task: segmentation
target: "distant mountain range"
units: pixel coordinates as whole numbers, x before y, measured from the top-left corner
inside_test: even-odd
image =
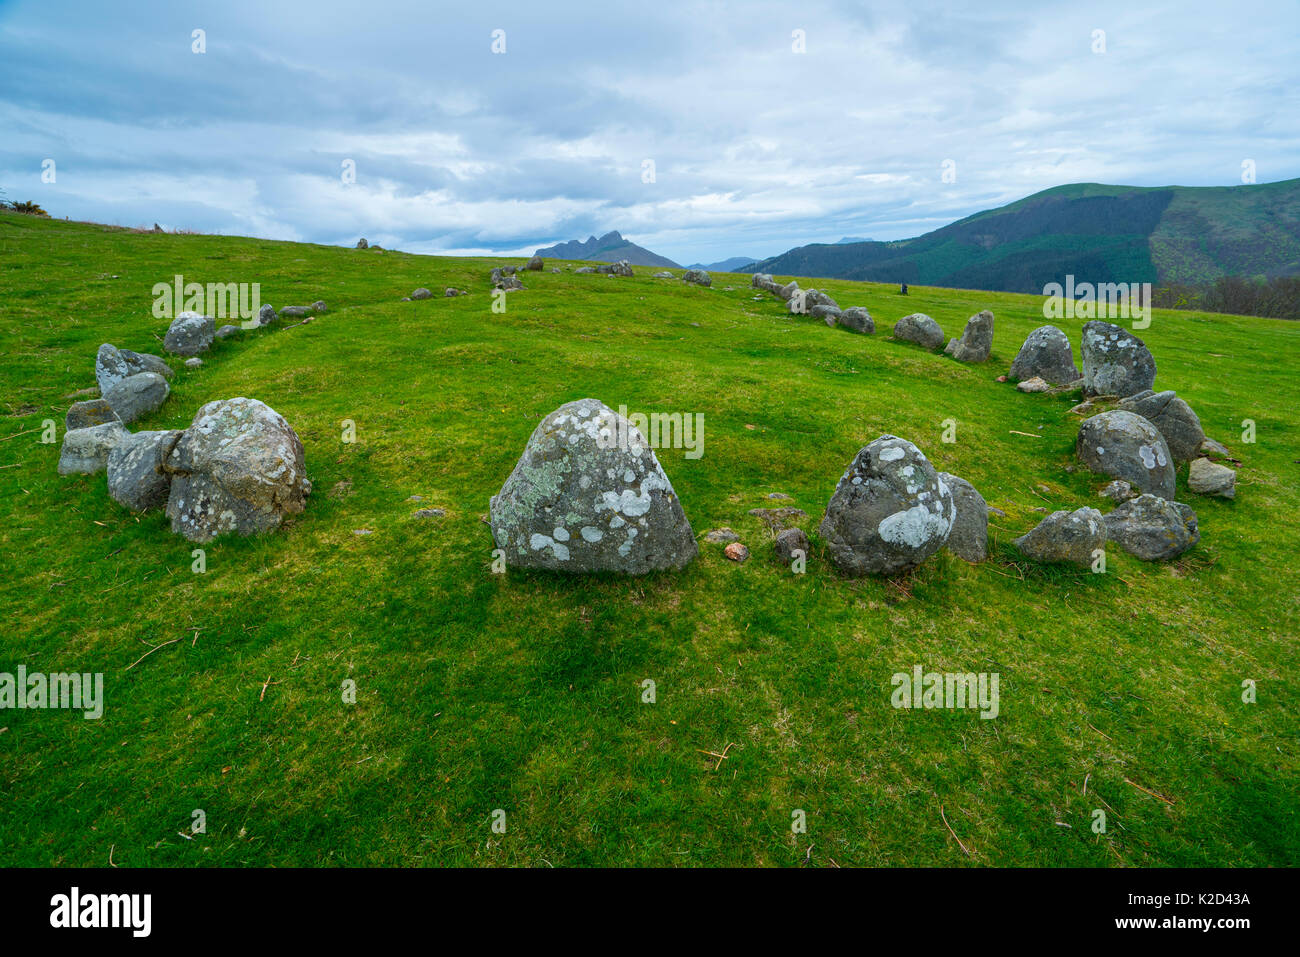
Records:
[[[618,231],[612,231],[598,238],[592,235],[586,242],[575,240],[537,249],[535,254],[544,258],[556,258],[566,260],[580,260],[604,262],[617,262],[624,259],[633,265],[681,268],[678,264],[625,239]]]
[[[747,270],[758,261],[752,257],[745,257],[735,257],[709,264],[695,263],[688,267],[694,269],[703,269],[707,271],[730,272],[738,272]]]
[[[1226,187],[1134,187],[1075,183],[1040,192],[1000,208],[979,213],[913,239],[887,242],[847,242],[801,246],[755,264],[749,271],[989,290],[1038,293],[1047,282],[1063,282],[1068,273],[1085,282],[1207,283],[1225,275],[1279,276],[1300,274],[1300,178],[1275,183]]]

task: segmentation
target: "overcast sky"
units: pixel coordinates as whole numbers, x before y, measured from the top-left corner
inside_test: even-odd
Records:
[[[1259,183],[1300,177],[1300,3],[978,3],[962,14],[924,3],[625,3],[356,2],[141,2],[0,0],[0,184],[9,199],[33,199],[59,217],[351,245],[358,239],[415,252],[512,253],[612,230],[681,263],[773,254],[806,242],[909,237],[1047,187],[1081,181],[1151,185],[1236,185],[1252,159]],[[41,181],[44,160],[54,160],[55,183]],[[207,52],[194,53],[193,31],[203,29]],[[493,53],[495,30],[504,30],[504,53]],[[355,183],[343,182],[346,162],[355,165]]]

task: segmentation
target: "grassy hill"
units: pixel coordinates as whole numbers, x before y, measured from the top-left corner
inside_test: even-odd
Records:
[[[1276,183],[1228,187],[1138,187],[1073,184],[1046,190],[998,209],[981,212],[917,238],[902,241],[803,246],[761,262],[754,270],[892,282],[1039,293],[1045,284],[1073,274],[1081,281],[1204,284],[1226,275],[1269,277],[1300,274],[1300,178]]]
[[[1106,575],[1027,564],[1009,543],[1053,509],[1097,505],[1101,477],[1071,468],[1078,421],[1066,396],[1027,396],[996,380],[1042,314],[1036,297],[916,287],[906,300],[892,287],[835,280],[823,285],[844,305],[867,305],[882,331],[864,338],[789,316],[772,296],[753,301],[746,277],[715,275],[712,290],[648,277],[530,273],[502,316],[489,312],[488,262],[219,237],[156,234],[0,214],[0,599],[6,612],[0,671],[103,671],[107,703],[100,721],[61,711],[0,711],[0,864],[123,866],[276,865],[1288,865],[1300,860],[1297,615],[1297,416],[1294,400],[1300,326],[1270,320],[1158,311],[1144,335],[1159,364],[1158,388],[1176,388],[1242,461],[1235,502],[1179,493],[1199,514],[1202,543],[1172,565],[1147,565],[1112,547]],[[58,444],[40,444],[39,428],[90,385],[99,343],[159,353],[166,324],[150,316],[152,285],[180,273],[193,282],[257,281],[275,306],[326,299],[331,312],[307,325],[250,332],[216,344],[200,370],[177,369],[169,402],[134,428],[184,428],[205,401],[242,395],[265,400],[298,430],[314,488],[305,513],[273,535],[210,543],[205,574],[191,572],[191,548],[159,514],[131,515],[107,497],[104,477],[58,477]],[[541,416],[584,395],[633,410],[704,413],[704,457],[659,456],[698,535],[723,524],[740,530],[754,557],[738,566],[709,544],[684,572],[631,580],[490,572],[492,538],[482,518]],[[967,477],[1004,516],[991,518],[991,560],[973,567],[942,552],[906,580],[844,580],[815,541],[806,576],[794,575],[774,558],[769,532],[746,512],[782,491],[808,512],[810,533],[852,455],[884,431],[916,441],[937,467]],[[890,677],[917,664],[936,670],[1000,673],[1000,715],[892,709]],[[894,319],[921,309],[954,335],[983,307],[998,316],[993,361],[970,367],[887,338]],[[399,303],[414,287],[470,289],[466,297]],[[194,809],[206,812],[207,833],[186,838]],[[1258,443],[1239,442],[1244,418],[1257,421]],[[1242,680],[1258,682],[1258,703],[1241,703]],[[946,418],[958,420],[957,443],[939,441]],[[1109,815],[1104,836],[1088,828],[1097,808]],[[445,508],[442,520],[413,519],[420,507]],[[807,833],[791,833],[793,811],[807,812]],[[340,686],[356,680],[357,704],[343,704]],[[356,422],[357,442],[341,442],[343,419]],[[641,703],[645,679],[656,682],[657,703]],[[490,829],[494,810],[506,811],[506,834]]]

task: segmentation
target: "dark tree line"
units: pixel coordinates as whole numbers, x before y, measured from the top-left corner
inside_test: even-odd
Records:
[[[1300,320],[1300,276],[1280,276],[1262,279],[1227,276],[1207,285],[1172,284],[1153,289],[1153,306],[1160,308],[1195,310],[1241,315],[1250,315],[1295,320]]]

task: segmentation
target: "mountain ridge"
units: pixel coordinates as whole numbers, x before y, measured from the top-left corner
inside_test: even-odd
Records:
[[[1086,281],[1203,284],[1227,275],[1272,276],[1300,274],[1300,178],[1272,183],[1221,187],[1133,187],[1081,182],[1054,187],[991,210],[984,210],[917,237],[895,241],[804,245],[758,262],[752,270],[772,273],[1032,293],[1071,274]]]

